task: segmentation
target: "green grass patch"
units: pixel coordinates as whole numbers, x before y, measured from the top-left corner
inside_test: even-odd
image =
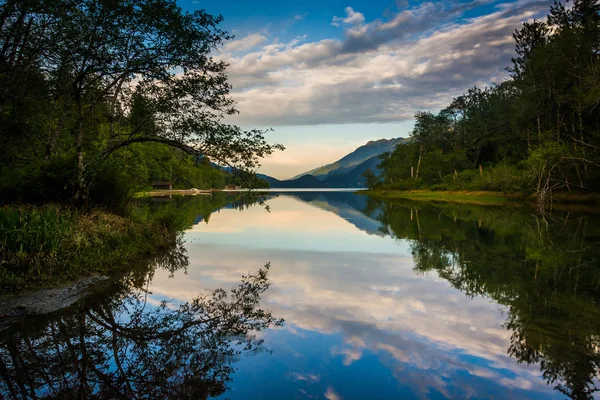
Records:
[[[513,206],[536,205],[536,196],[532,194],[528,194],[521,192],[514,192],[510,193],[491,191],[477,191],[457,190],[453,191],[431,190],[404,190],[384,189],[380,189],[361,191],[359,193],[382,199],[407,199],[425,201],[431,201],[460,203],[482,205],[506,205]],[[553,195],[547,205],[548,208],[573,209],[578,209],[579,211],[594,212],[600,211],[600,194],[596,193],[566,192],[553,193]]]
[[[526,199],[526,195],[519,193],[508,193],[485,191],[443,191],[421,190],[370,190],[360,192],[374,197],[385,198],[392,198],[407,199],[429,201],[438,201],[475,204],[492,205],[498,205],[517,204],[520,199],[522,201]]]
[[[175,243],[177,230],[183,225],[181,218],[171,212],[164,212],[154,216],[150,219],[132,215],[130,219],[100,210],[95,210],[86,212],[61,206],[47,205],[42,207],[26,206],[5,206],[0,208],[0,292],[9,293],[29,288],[54,285],[64,283],[82,276],[98,273],[109,273],[147,254],[153,254]]]

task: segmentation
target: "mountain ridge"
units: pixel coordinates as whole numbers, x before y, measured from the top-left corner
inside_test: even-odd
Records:
[[[294,180],[306,175],[312,175],[322,180],[326,179],[329,174],[340,174],[348,171],[372,157],[378,155],[391,151],[400,143],[408,139],[401,138],[370,140],[365,144],[360,146],[335,162],[318,167],[293,177],[288,180]]]
[[[379,155],[391,151],[399,144],[405,142],[410,139],[404,138],[386,139],[372,140],[354,150],[335,162],[314,169],[286,180],[280,180],[264,174],[258,174],[258,177],[268,182],[271,188],[359,188],[365,186],[365,180],[363,174],[368,168],[378,174]]]

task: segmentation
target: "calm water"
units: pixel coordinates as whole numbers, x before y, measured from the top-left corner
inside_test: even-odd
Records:
[[[251,204],[232,196],[178,198],[146,206],[146,213],[176,207],[190,223],[180,246],[97,287],[95,293],[71,309],[48,316],[18,321],[0,333],[0,397],[166,398],[293,399],[486,398],[507,399],[592,398],[597,389],[600,364],[600,222],[597,215],[556,211],[542,216],[529,209],[375,201],[365,196],[341,192],[269,193],[265,204]],[[266,277],[257,273],[268,262],[270,266]]]

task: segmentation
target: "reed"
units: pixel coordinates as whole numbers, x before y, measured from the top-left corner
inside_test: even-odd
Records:
[[[37,208],[31,206],[15,207],[5,206],[0,209],[0,254],[6,252],[42,252],[53,253],[58,251],[62,241],[72,231],[74,224],[73,214],[70,210],[52,206]]]
[[[0,291],[6,293],[24,289],[29,287],[53,285],[71,280],[80,276],[96,273],[108,273],[140,258],[147,254],[152,254],[173,244],[180,221],[173,215],[161,215],[155,220],[135,220],[119,216],[100,210],[85,212],[61,206],[47,205],[42,207],[26,206],[5,206],[0,208]]]

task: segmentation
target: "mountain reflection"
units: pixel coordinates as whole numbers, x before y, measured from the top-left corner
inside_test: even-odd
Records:
[[[331,349],[332,354],[342,356],[347,367],[361,359],[364,352],[388,352],[395,361],[383,361],[402,384],[412,385],[411,393],[438,393],[444,397],[487,396],[497,389],[467,381],[461,371],[525,392],[507,392],[509,397],[528,397],[525,393],[544,381],[557,394],[576,399],[589,399],[597,392],[600,363],[600,268],[600,221],[592,214],[555,211],[550,215],[539,215],[527,208],[509,207],[502,208],[465,205],[379,200],[360,195],[333,192],[281,195],[272,201],[272,222],[261,232],[261,215],[249,213],[234,220],[224,218],[201,230],[210,236],[200,236],[215,243],[195,246],[204,259],[201,263],[202,279],[223,279],[261,258],[271,260],[281,267],[273,277],[277,290],[265,297],[270,309],[286,318],[289,327],[329,334],[343,331],[345,344]],[[381,245],[375,254],[365,237],[359,240],[341,232],[346,228],[322,212],[332,213],[371,236],[387,236],[397,239],[399,248],[406,247],[412,257],[414,278],[404,275],[399,265],[409,263]],[[463,302],[437,283],[439,277],[464,294]],[[239,251],[231,252],[231,245],[246,239]],[[249,227],[260,230],[250,235],[244,221],[247,215]],[[292,198],[318,211],[290,203]],[[208,247],[220,255],[214,258],[206,255]],[[502,354],[515,360],[519,366],[508,364]],[[222,240],[211,237],[222,229]],[[494,303],[502,306],[500,314],[494,310]],[[477,357],[479,361],[467,360],[466,355]],[[531,372],[539,368],[540,376]],[[449,349],[460,349],[463,355]],[[288,247],[281,249],[280,240]]]
[[[256,351],[262,348],[262,341],[251,334],[283,322],[258,306],[260,297],[270,285],[267,276],[269,264],[257,272],[243,277],[240,285],[230,291],[219,289],[201,294],[190,301],[177,304],[153,301],[147,288],[157,269],[163,269],[171,275],[186,268],[189,262],[184,247],[180,245],[150,263],[130,271],[96,296],[90,296],[78,305],[45,317],[31,318],[18,322],[0,334],[0,398],[112,398],[130,399],[137,398],[164,398],[199,399],[217,396],[226,391],[234,368],[233,364],[241,353]]]
[[[254,201],[224,196],[181,198],[148,207],[145,212],[160,212],[160,207],[176,207],[193,227],[185,233],[186,244],[129,273],[77,306],[46,318],[25,320],[0,334],[0,394],[16,398],[198,398],[217,397],[277,399],[281,398],[336,397],[346,399],[379,398],[558,398],[589,399],[597,392],[600,369],[600,222],[594,214],[555,211],[544,216],[526,208],[508,207],[502,208],[373,199],[363,195],[337,193],[268,194],[269,213]],[[231,293],[220,289],[239,285],[238,278],[268,259],[275,267],[250,276]],[[250,334],[258,330],[274,353],[239,359],[240,353],[260,351],[263,342]],[[287,320],[284,330],[263,330],[281,323],[262,307]],[[198,288],[211,288],[200,295]]]

